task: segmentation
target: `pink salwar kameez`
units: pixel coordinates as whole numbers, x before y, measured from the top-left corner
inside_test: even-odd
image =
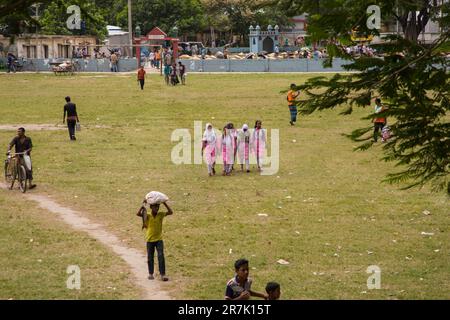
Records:
[[[227,132],[226,134],[222,136],[221,146],[222,156],[224,167],[224,173],[228,175],[229,173],[230,175],[232,168],[233,163],[234,165],[234,144],[233,137]]]
[[[264,129],[260,128],[261,129],[255,128],[253,133],[252,136],[252,151],[256,158],[258,169],[261,171],[264,158],[265,151],[266,137],[266,133]]]
[[[206,127],[205,131],[203,135],[203,143],[205,144],[204,149],[204,154],[208,169],[208,174],[211,175],[215,173],[214,166],[216,161],[217,139],[213,127],[212,129],[212,125],[208,123]],[[207,128],[210,127],[210,129]]]
[[[250,152],[250,133],[248,129],[248,125],[244,124],[242,128],[238,133],[237,147],[239,164],[241,164],[242,170],[245,161],[246,169],[248,172],[250,168],[249,160]]]

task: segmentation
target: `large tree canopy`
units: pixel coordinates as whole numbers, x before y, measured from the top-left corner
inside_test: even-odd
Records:
[[[0,23],[2,33],[8,35],[13,35],[33,31],[34,33],[37,27],[39,32],[49,34],[71,34],[78,31],[71,31],[66,26],[66,21],[69,16],[66,10],[71,5],[76,5],[80,6],[82,18],[86,25],[86,34],[95,35],[102,39],[106,34],[106,22],[104,17],[113,1],[107,0],[100,1],[90,0],[59,0],[49,1],[47,0],[39,1],[39,7],[40,17],[39,21],[35,20],[32,14],[31,6],[37,1],[20,0],[18,1],[4,0],[4,3],[0,5]]]
[[[103,16],[104,11],[96,4],[94,0],[57,0],[59,1],[54,1],[46,7],[40,20],[39,19],[40,28],[40,32],[46,34],[66,34],[81,33],[98,36],[102,40],[106,35],[106,26],[107,24]],[[67,27],[66,22],[70,14],[67,13],[67,8],[72,5],[79,5],[81,12],[81,18],[85,23],[85,30],[69,30]]]
[[[449,71],[450,59],[442,53],[450,48],[450,3],[429,0],[411,1],[397,1],[397,8],[394,1],[333,0],[323,1],[282,1],[285,6],[310,13],[310,34],[317,39],[335,39],[339,41],[328,46],[330,57],[325,63],[329,65],[335,57],[349,60],[350,64],[345,67],[348,71],[356,71],[356,73],[338,74],[330,78],[318,77],[309,80],[298,88],[307,96],[299,104],[301,114],[306,114],[325,109],[344,107],[343,114],[350,114],[354,107],[368,107],[374,97],[381,97],[388,109],[384,114],[388,119],[394,137],[383,148],[385,152],[384,160],[395,161],[400,170],[387,175],[386,182],[407,182],[406,187],[421,186],[429,182],[439,189],[446,188],[450,195],[450,76]],[[347,54],[340,44],[351,44],[350,33],[356,28],[366,34],[378,34],[378,30],[368,30],[366,26],[366,7],[374,2],[380,6],[384,17],[395,16],[402,24],[403,34],[387,36],[384,43],[373,46],[383,53],[382,57],[351,56]],[[418,42],[418,36],[428,21],[439,21],[442,31],[440,37],[434,43],[427,45]],[[372,146],[371,136],[367,134],[371,129],[369,122],[375,115],[371,115],[366,118],[368,122],[368,127],[355,130],[348,136],[357,141],[363,141],[358,150],[364,150]]]
[[[287,13],[278,6],[266,6],[264,0],[202,0],[203,5],[209,19],[209,23],[214,25],[216,29],[220,30],[225,28],[233,34],[237,34],[242,36],[242,38],[246,39],[248,35],[250,25],[257,25],[264,26],[271,25],[273,26],[278,25],[281,27],[290,25]],[[218,24],[222,21],[223,25]]]
[[[205,28],[205,18],[203,9],[200,0],[154,0],[150,1],[144,0],[133,0],[132,5],[133,26],[139,26],[144,33],[149,31],[154,27],[158,26],[163,30],[168,33],[176,26],[178,29],[179,34],[189,33],[193,33],[201,31]],[[116,17],[117,24],[126,28],[127,24],[127,6],[125,5]]]

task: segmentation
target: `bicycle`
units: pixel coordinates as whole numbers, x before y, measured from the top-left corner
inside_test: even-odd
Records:
[[[14,186],[16,179],[19,183],[19,187],[23,194],[27,189],[27,172],[24,164],[20,160],[19,156],[26,153],[17,153],[13,155],[7,153],[7,158],[5,161],[4,169],[5,175],[5,180],[9,185],[9,189],[12,190]]]

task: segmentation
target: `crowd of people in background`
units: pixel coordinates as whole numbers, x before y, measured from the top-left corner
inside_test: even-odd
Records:
[[[359,44],[361,45],[349,46],[344,46],[343,48],[347,54],[354,56],[361,56],[363,55],[371,57],[376,55],[377,54],[377,50],[368,46],[367,46],[363,44]]]

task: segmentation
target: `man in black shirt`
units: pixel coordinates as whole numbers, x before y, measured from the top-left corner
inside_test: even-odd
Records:
[[[9,154],[12,147],[15,146],[15,153],[25,153],[18,156],[22,164],[24,163],[24,155],[29,156],[30,162],[30,167],[29,169],[25,163],[24,165],[27,171],[27,177],[29,180],[30,185],[30,189],[36,188],[36,185],[32,183],[33,178],[31,162],[32,141],[29,137],[25,136],[25,129],[21,127],[17,131],[17,137],[13,138],[9,145],[7,154]]]
[[[69,132],[70,140],[76,140],[75,133],[75,129],[76,123],[80,121],[79,120],[76,109],[76,104],[72,103],[70,97],[66,96],[65,99],[67,103],[64,107],[63,123],[65,122],[66,112],[67,114],[67,124]]]

